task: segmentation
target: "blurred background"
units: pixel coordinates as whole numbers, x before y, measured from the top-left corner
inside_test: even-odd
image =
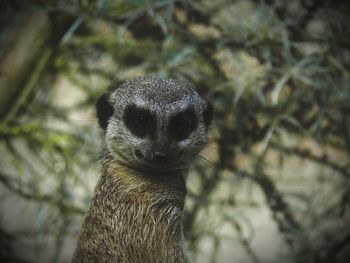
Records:
[[[184,217],[184,230],[193,262],[214,263],[349,262],[350,248],[350,8],[346,1],[306,0],[285,1],[281,0],[129,0],[61,0],[2,0],[0,5],[0,262],[69,262],[99,173],[97,158],[100,147],[100,136],[94,110],[95,99],[112,85],[116,85],[125,79],[150,73],[186,80],[211,101],[215,110],[214,121],[210,133],[210,144],[194,164],[188,179],[188,195]]]

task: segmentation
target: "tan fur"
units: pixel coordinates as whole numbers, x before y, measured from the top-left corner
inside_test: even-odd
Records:
[[[130,263],[184,263],[189,261],[183,249],[183,239],[181,221],[182,213],[186,191],[184,178],[184,174],[145,174],[117,164],[107,157],[103,163],[102,174],[95,189],[91,207],[83,225],[73,260],[73,262],[107,262]]]

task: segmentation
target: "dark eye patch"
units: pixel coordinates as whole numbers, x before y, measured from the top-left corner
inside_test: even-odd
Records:
[[[182,140],[188,137],[195,129],[197,125],[198,121],[195,112],[192,108],[190,108],[186,110],[179,113],[178,113],[171,118],[169,128],[170,135],[171,137],[176,139],[177,140]]]
[[[96,110],[99,126],[105,131],[108,125],[108,121],[113,114],[114,109],[113,108],[108,101],[109,94],[107,93],[99,97],[96,103]]]
[[[135,105],[131,105],[126,108],[123,118],[126,126],[133,134],[141,138],[146,138],[144,137],[150,136],[155,133],[156,129],[156,120],[155,115],[150,112],[149,110],[136,107]]]

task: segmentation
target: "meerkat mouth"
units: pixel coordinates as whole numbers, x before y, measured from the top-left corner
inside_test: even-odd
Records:
[[[182,171],[187,170],[187,166],[183,165],[185,164],[180,164],[177,162],[175,163],[166,164],[152,163],[143,163],[140,168],[143,170],[147,170],[151,172],[178,172]]]
[[[135,160],[135,163],[130,164],[130,165],[139,170],[154,173],[171,173],[182,172],[188,170],[188,165],[186,165],[186,163],[178,161],[171,161],[162,163],[158,162],[144,161]]]
[[[131,162],[142,169],[143,170],[148,170],[154,172],[158,171],[163,172],[172,172],[186,170],[187,166],[186,167],[186,162],[184,162],[183,158],[176,158],[173,156],[168,155],[156,156],[157,155],[152,153],[150,158],[148,158],[140,153],[141,152],[136,150],[134,153],[133,159]]]
[[[114,156],[113,160],[119,164],[128,168],[132,170],[143,171],[150,173],[173,173],[187,171],[188,169],[188,162],[186,162],[182,159],[170,159],[166,161],[160,162],[162,161],[154,161],[142,158],[138,158],[136,155],[132,155],[124,154],[118,151],[119,152],[112,151],[112,155]]]

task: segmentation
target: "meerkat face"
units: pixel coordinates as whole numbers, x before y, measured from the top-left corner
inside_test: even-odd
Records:
[[[207,133],[212,117],[212,109],[210,104],[199,96],[187,83],[172,79],[163,79],[151,76],[128,80],[118,88],[100,97],[96,105],[99,124],[104,131],[107,149],[119,163],[127,166],[144,170],[161,171],[171,171],[187,169],[193,159],[207,143]]]

